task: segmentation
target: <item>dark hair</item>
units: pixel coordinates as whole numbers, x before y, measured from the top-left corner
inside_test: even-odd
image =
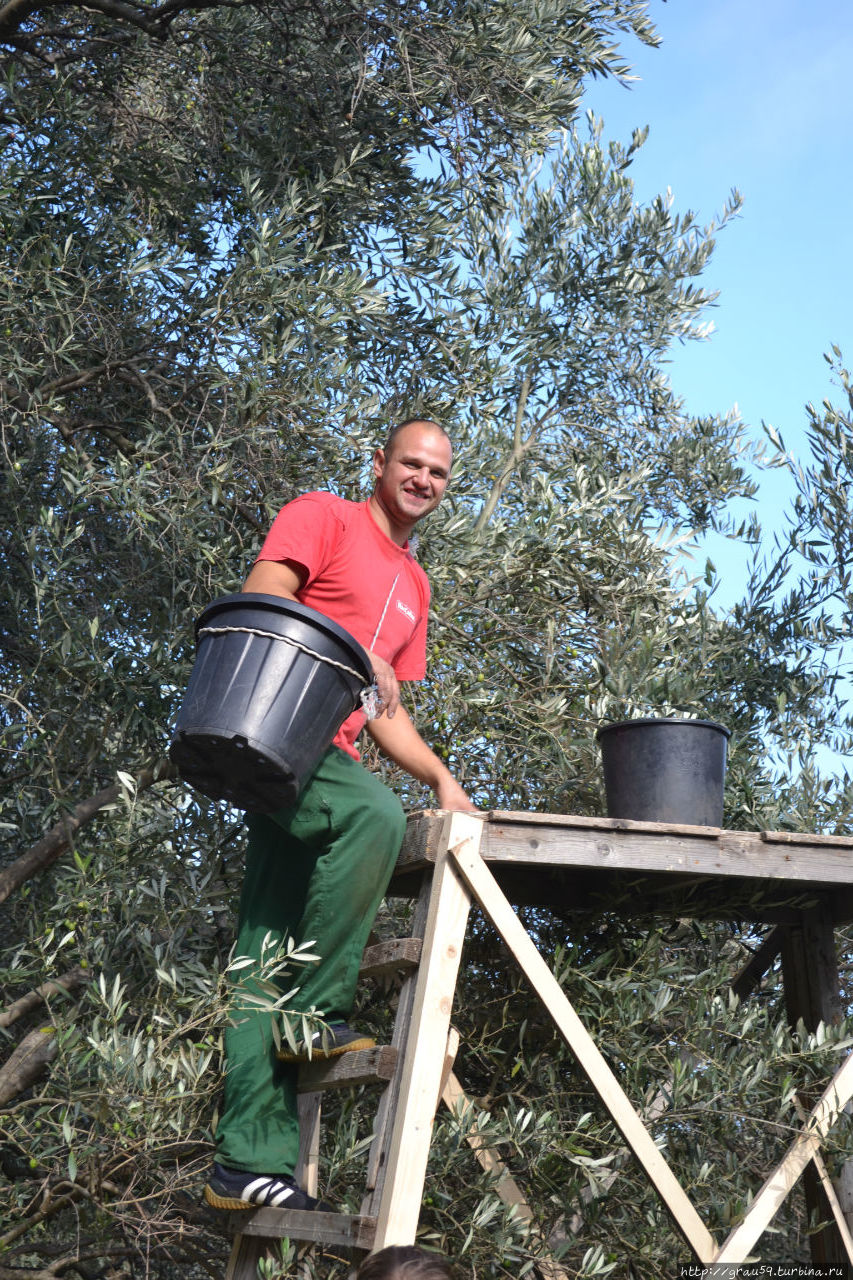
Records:
[[[423,424],[433,428],[450,440],[448,433],[437,421],[428,417],[419,417],[415,416],[402,421],[391,427],[382,448],[386,454],[390,451],[397,436],[404,428],[417,424]]]
[[[414,1246],[389,1246],[368,1257],[361,1265],[356,1274],[356,1280],[454,1280],[454,1274],[449,1262],[438,1255],[428,1253]]]

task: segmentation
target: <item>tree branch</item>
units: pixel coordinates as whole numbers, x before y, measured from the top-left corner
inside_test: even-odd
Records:
[[[0,1013],[0,1028],[8,1027],[20,1017],[34,1009],[51,995],[69,991],[88,979],[87,971],[79,967],[75,967],[56,979],[45,983],[16,1000],[5,1010]]]
[[[523,437],[523,426],[524,414],[531,384],[529,372],[524,375],[516,409],[513,444],[511,451],[484,504],[476,522],[474,532],[478,535],[488,524],[509,481],[512,474],[536,438],[536,427],[532,429],[526,441]]]
[[[37,1212],[16,1225],[0,1237],[0,1248],[6,1247],[25,1236],[44,1221],[76,1202],[84,1198],[86,1194],[81,1186],[75,1186],[67,1193],[58,1196],[48,1189]],[[26,1280],[55,1279],[53,1271],[32,1270],[24,1272]],[[0,1280],[21,1280],[22,1270],[7,1268],[0,1265]]]
[[[0,903],[4,902],[14,890],[31,878],[51,865],[70,847],[74,834],[108,804],[115,802],[123,791],[119,783],[115,783],[81,802],[50,829],[41,839],[9,866],[0,871]],[[152,767],[143,770],[136,778],[137,792],[146,790],[155,782],[175,777],[174,768],[168,760],[161,760]]]
[[[0,1069],[0,1108],[4,1106],[36,1081],[56,1055],[57,1049],[57,1042],[52,1025],[35,1029],[26,1036],[15,1049],[7,1061]]]

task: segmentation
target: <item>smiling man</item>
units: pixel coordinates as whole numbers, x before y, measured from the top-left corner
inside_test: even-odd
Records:
[[[236,954],[251,957],[256,965],[241,974],[241,987],[225,1037],[227,1065],[224,1110],[218,1126],[216,1163],[204,1194],[209,1205],[231,1210],[264,1205],[302,1209],[329,1208],[300,1189],[293,1180],[299,1141],[296,1099],[297,1064],[308,1057],[308,1045],[292,1053],[276,1053],[269,1014],[252,1007],[252,997],[263,994],[255,976],[265,948],[310,941],[320,960],[306,971],[299,991],[287,1004],[297,1012],[319,1011],[330,1028],[311,1043],[312,1057],[328,1057],[373,1045],[373,1041],[347,1026],[361,955],[400,848],[406,820],[397,797],[360,764],[356,741],[367,720],[361,709],[349,716],[293,806],[269,816],[247,815],[249,837]],[[381,714],[367,723],[368,731],[391,760],[433,789],[439,808],[474,810],[468,796],[418,732],[400,700],[399,682],[424,678],[429,584],[408,543],[415,524],[437,507],[448,484],[452,460],[451,442],[441,426],[428,419],[411,419],[394,428],[373,459],[375,486],[367,502],[349,502],[325,491],[305,494],[279,511],[243,589],[301,601],[346,628],[369,653],[379,692]]]

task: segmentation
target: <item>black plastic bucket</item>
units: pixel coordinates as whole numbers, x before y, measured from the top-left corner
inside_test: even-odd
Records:
[[[281,597],[244,593],[222,597],[205,608],[196,625],[197,655],[168,753],[183,779],[211,799],[225,800],[250,812],[270,813],[293,802],[343,722],[359,704],[361,690],[373,681],[372,667],[365,651],[346,630],[313,609]]]
[[[718,827],[722,826],[727,742],[731,731],[712,721],[662,717],[622,721],[603,726],[596,732],[602,755],[608,816],[635,820]]]

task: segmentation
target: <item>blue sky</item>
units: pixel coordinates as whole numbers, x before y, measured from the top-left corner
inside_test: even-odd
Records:
[[[850,158],[853,147],[853,5],[850,0],[827,0],[814,6],[798,0],[651,0],[649,11],[663,41],[656,51],[635,42],[623,48],[641,80],[630,89],[602,82],[589,87],[584,104],[605,120],[605,135],[628,141],[633,127],[649,124],[649,139],[632,170],[638,197],[644,200],[671,187],[676,210],[693,209],[704,223],[721,209],[732,187],[738,187],[745,201],[740,216],[722,232],[703,282],[720,292],[717,306],[707,314],[716,330],[707,342],[689,344],[672,352],[671,379],[692,413],[724,412],[735,405],[757,439],[762,420],[774,424],[794,453],[805,455],[805,403],[835,396],[824,353],[835,342],[853,364],[853,250],[850,233],[853,186]],[[790,486],[780,471],[761,475],[758,517],[768,532],[779,527]],[[719,605],[736,599],[744,577],[742,548],[734,555],[716,541],[708,550],[726,579],[717,598]]]

